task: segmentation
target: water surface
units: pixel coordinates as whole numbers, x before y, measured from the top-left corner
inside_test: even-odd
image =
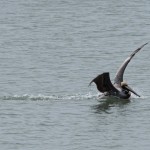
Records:
[[[64,150],[95,150],[99,149],[106,150],[126,150],[149,149],[150,133],[149,129],[150,125],[149,77],[150,73],[149,68],[149,45],[145,46],[142,51],[137,54],[128,67],[125,73],[125,80],[141,95],[141,99],[132,95],[131,101],[123,102],[111,100],[104,100],[100,101],[97,99],[98,93],[95,85],[88,87],[89,82],[97,75],[109,70],[112,81],[118,68],[124,59],[134,50],[146,42],[150,41],[150,20],[150,2],[147,0],[141,1],[137,0],[129,1],[119,1],[113,0],[109,1],[89,0],[84,1],[62,0],[46,0],[42,1],[38,0],[14,0],[0,1],[0,100],[1,104],[0,111],[0,132],[1,136],[0,143],[1,149],[6,150],[26,149],[39,150],[43,149]]]

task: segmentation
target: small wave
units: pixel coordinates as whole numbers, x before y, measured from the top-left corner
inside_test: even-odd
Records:
[[[87,99],[91,99],[95,97],[97,97],[97,95],[94,95],[90,93],[86,94],[82,94],[68,95],[59,96],[57,95],[52,95],[48,96],[40,94],[36,95],[31,95],[27,94],[21,95],[5,96],[1,97],[2,100],[34,100],[32,101],[41,100],[80,100]]]

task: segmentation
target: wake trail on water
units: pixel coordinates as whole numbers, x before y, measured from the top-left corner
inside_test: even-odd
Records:
[[[88,94],[82,94],[66,95],[42,95],[43,94],[34,95],[26,94],[22,95],[18,95],[6,96],[0,97],[1,100],[30,100],[34,101],[39,100],[81,100],[90,99],[97,98],[98,95],[96,94],[86,93]]]
[[[85,93],[77,93],[70,95],[71,94],[57,95],[52,95],[36,94],[38,95],[29,94],[17,95],[17,94],[5,96],[0,96],[0,99],[3,100],[29,100],[33,101],[40,100],[38,101],[42,100],[40,101],[44,100],[42,101],[46,100],[44,101],[53,100],[78,100],[95,99],[99,101],[100,99],[101,101],[100,96],[101,95],[103,94],[101,93],[94,93],[90,91],[91,92]],[[145,99],[149,98],[149,96],[145,96],[145,94],[141,91],[140,91],[137,89],[135,90],[139,93],[140,97],[138,97],[133,94],[131,95],[131,99]]]

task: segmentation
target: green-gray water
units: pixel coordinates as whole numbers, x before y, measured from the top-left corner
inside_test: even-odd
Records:
[[[130,102],[126,102],[110,100],[104,100],[100,101],[97,99],[98,93],[95,85],[88,87],[89,82],[97,75],[109,70],[112,81],[118,68],[127,56],[134,50],[143,44],[150,41],[150,1],[146,0],[121,1],[113,0],[108,1],[96,0],[86,0],[81,1],[77,0],[13,0],[7,0],[5,1],[0,1],[0,106],[0,146],[2,150],[49,150],[138,150],[149,150],[150,144],[150,94],[149,89],[150,77],[149,79],[150,71],[149,59],[150,53],[150,45],[146,45],[141,52],[136,55],[130,63],[125,72],[125,80],[141,95],[141,99],[134,96],[133,95]]]

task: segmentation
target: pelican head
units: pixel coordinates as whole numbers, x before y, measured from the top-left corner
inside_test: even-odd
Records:
[[[140,97],[140,95],[139,95],[130,87],[129,86],[127,83],[128,82],[123,81],[122,83],[121,81],[121,88],[126,91],[127,91],[127,93],[131,92],[137,96]]]
[[[122,81],[124,82],[121,82],[121,87],[124,88],[125,86],[129,86],[128,85],[126,81]]]

